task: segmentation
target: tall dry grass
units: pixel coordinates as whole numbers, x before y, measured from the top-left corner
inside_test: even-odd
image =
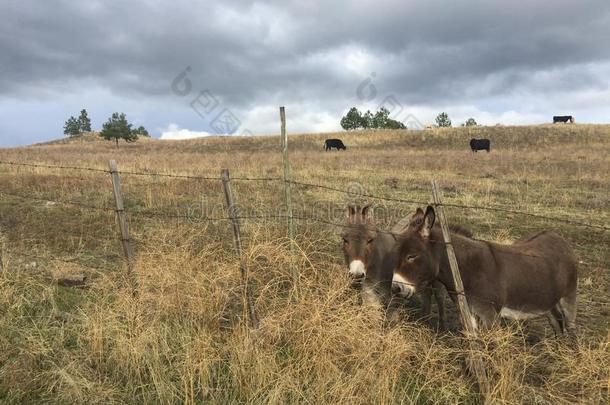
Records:
[[[140,294],[134,298],[118,244],[113,214],[0,196],[0,231],[4,240],[4,271],[0,276],[0,401],[7,403],[349,403],[479,403],[474,380],[465,369],[468,346],[458,332],[453,310],[452,333],[439,334],[405,314],[405,321],[396,327],[385,327],[381,310],[361,306],[343,267],[336,229],[320,223],[298,222],[297,230],[298,255],[292,257],[283,220],[243,222],[245,253],[261,324],[255,331],[246,325],[238,257],[234,254],[229,223],[196,221],[211,207],[223,207],[219,182],[126,176],[122,176],[128,212],[141,209],[164,213],[191,213],[193,222],[130,216],[130,225],[136,244],[135,278]],[[445,200],[465,204],[492,204],[597,223],[609,223],[608,170],[610,143],[608,127],[550,127],[476,129],[492,139],[493,153],[472,156],[462,145],[473,134],[464,129],[410,133],[385,132],[341,135],[349,146],[346,153],[321,153],[321,135],[291,137],[293,175],[299,179],[343,188],[354,180],[370,193],[428,201],[430,177],[441,178]],[[450,209],[450,218],[473,228],[477,236],[503,242],[540,227],[554,227],[571,241],[581,262],[579,282],[579,336],[576,344],[554,337],[544,322],[509,323],[482,336],[484,359],[492,380],[492,403],[607,403],[610,366],[608,295],[608,234],[590,229],[489,212]],[[106,159],[117,158],[120,169],[218,175],[220,167],[230,167],[234,175],[279,175],[280,161],[275,137],[159,143],[154,141],[119,148],[97,142],[56,144],[0,151],[0,159],[104,167]],[[107,176],[100,174],[0,166],[1,191],[101,205],[113,204]],[[293,192],[296,207],[341,222],[341,207],[346,201],[342,193],[297,187]],[[268,210],[281,204],[281,183],[234,182],[236,200],[246,208]],[[92,279],[87,290],[59,287],[50,281],[64,274],[84,273]],[[379,220],[385,226],[415,207],[381,201],[391,215]],[[290,268],[299,268],[301,291],[298,301],[292,293]]]

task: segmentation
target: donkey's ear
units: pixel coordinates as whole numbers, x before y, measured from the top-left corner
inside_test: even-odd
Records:
[[[373,218],[373,213],[372,204],[368,204],[364,205],[361,210],[361,213],[363,222],[372,222]]]
[[[428,207],[427,205],[426,211],[423,218],[423,222],[422,226],[420,230],[421,236],[427,239],[433,226],[435,222],[435,212],[433,207],[429,205]]]
[[[356,208],[354,205],[350,204],[348,204],[347,207],[347,221],[348,223],[352,223],[356,214]]]
[[[420,208],[418,207],[415,213],[411,216],[409,224],[409,227],[416,228],[414,229],[418,229],[423,225],[424,217],[424,211]]]

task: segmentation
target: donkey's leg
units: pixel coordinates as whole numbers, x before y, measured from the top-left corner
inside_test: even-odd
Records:
[[[446,331],[445,310],[445,303],[446,291],[444,285],[438,281],[434,283],[434,293],[437,307],[438,315],[438,331]]]
[[[420,296],[421,300],[420,319],[427,322],[430,320],[431,310],[432,287],[426,287],[421,291]]]
[[[556,336],[560,336],[563,331],[563,316],[561,312],[555,307],[549,311],[545,314],[548,320],[554,331]]]
[[[479,318],[481,326],[485,329],[490,329],[499,318],[499,317],[494,307],[488,304],[483,304],[475,302],[471,306],[471,312]]]
[[[567,295],[567,296],[560,299],[558,306],[560,310],[563,315],[565,326],[566,331],[572,334],[576,332],[576,314],[577,310],[576,297],[576,288]]]

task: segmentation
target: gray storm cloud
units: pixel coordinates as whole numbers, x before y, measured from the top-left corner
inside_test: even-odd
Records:
[[[389,94],[426,117],[437,109],[479,112],[495,120],[510,110],[533,116],[576,110],[592,121],[600,120],[600,111],[608,108],[610,56],[610,4],[606,1],[545,1],[513,2],[461,1],[255,2],[135,1],[22,1],[0,2],[3,23],[0,27],[0,106],[23,104],[23,110],[40,112],[40,127],[30,126],[22,131],[46,132],[55,137],[67,115],[87,91],[105,95],[95,101],[97,111],[102,115],[119,108],[135,111],[139,119],[152,121],[149,127],[165,127],[179,120],[180,127],[210,130],[189,108],[189,101],[170,92],[170,83],[187,66],[193,67],[189,77],[196,91],[208,89],[254,132],[264,132],[275,127],[256,120],[254,111],[285,105],[296,114],[314,121],[299,119],[299,130],[319,129],[352,105],[365,104],[355,95],[358,84],[375,72],[375,85],[381,97]],[[7,130],[15,132],[14,126],[0,125],[4,144]],[[586,100],[597,100],[606,104],[583,109],[592,102]],[[64,115],[54,116],[65,106]]]

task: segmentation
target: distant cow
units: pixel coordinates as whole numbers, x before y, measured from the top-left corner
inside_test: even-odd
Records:
[[[472,138],[470,141],[470,147],[472,151],[472,152],[476,152],[479,150],[486,150],[488,153],[490,150],[490,140],[488,139],[478,139]]]
[[[569,123],[574,123],[574,117],[572,116],[553,116],[553,123],[563,122],[564,123],[571,122]]]
[[[332,148],[336,148],[338,150],[342,150],[340,149],[346,150],[346,147],[342,141],[343,140],[337,139],[326,139],[325,142],[324,147],[325,145],[325,150],[328,151],[332,149]]]

